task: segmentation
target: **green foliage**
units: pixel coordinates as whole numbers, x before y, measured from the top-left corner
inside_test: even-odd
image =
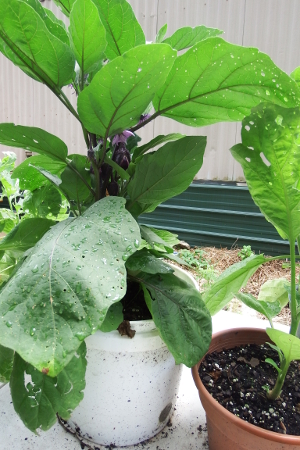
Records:
[[[160,259],[166,257],[184,263],[172,250],[178,238],[171,233],[137,224],[133,218],[156,208],[159,204],[186,189],[202,165],[206,138],[175,133],[166,136],[160,135],[141,145],[137,131],[162,115],[194,127],[225,121],[242,120],[260,101],[269,100],[285,108],[293,108],[289,118],[296,114],[300,99],[300,91],[297,83],[280,70],[267,56],[254,49],[233,45],[218,37],[221,31],[202,26],[182,28],[166,39],[167,24],[160,30],[154,44],[145,44],[145,36],[127,0],[54,0],[70,21],[69,29],[37,0],[0,0],[0,51],[31,78],[46,85],[81,125],[88,156],[69,154],[66,144],[59,138],[39,128],[5,123],[0,125],[0,144],[37,153],[14,170],[14,156],[7,153],[0,165],[2,195],[8,198],[9,209],[0,213],[0,229],[8,234],[0,241],[0,278],[2,285],[0,300],[0,375],[8,379],[11,356],[15,351],[11,383],[14,407],[30,430],[47,429],[54,421],[56,412],[65,418],[80,400],[83,387],[84,359],[83,340],[100,328],[104,331],[116,328],[122,316],[120,301],[125,294],[127,275],[138,280],[144,292],[147,304],[162,337],[178,362],[193,365],[204,355],[210,342],[211,320],[209,313],[218,311],[246,281],[256,268],[267,260],[261,255],[248,258],[237,266],[237,278],[231,271],[219,278],[204,297],[205,305],[199,293],[178,279]],[[298,233],[298,185],[293,174],[285,187],[288,193],[289,229],[283,227],[283,214],[270,218],[283,233],[295,238]],[[75,109],[61,88],[70,83],[79,99]],[[31,375],[31,382],[25,386],[25,372]],[[80,367],[77,374],[72,364],[77,360]],[[69,395],[69,377],[75,387]],[[286,136],[282,143],[297,142]],[[299,158],[295,156],[289,160],[295,165]],[[257,174],[266,173],[259,167]]]
[[[251,249],[251,248],[250,244],[249,246],[244,245],[243,247],[238,254],[238,255],[242,260],[247,258],[253,255],[255,255],[254,254]]]
[[[197,279],[204,279],[210,284],[217,278],[217,274],[214,269],[213,265],[205,258],[205,254],[203,250],[197,248],[193,251],[184,249],[179,252],[180,258],[184,260],[189,266],[193,268],[197,275],[196,276]],[[206,287],[208,285],[203,285]]]

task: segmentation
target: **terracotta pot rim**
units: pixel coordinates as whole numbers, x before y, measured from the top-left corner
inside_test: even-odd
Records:
[[[232,422],[238,427],[252,434],[254,434],[262,438],[272,441],[289,444],[296,444],[300,445],[300,436],[279,434],[273,431],[269,431],[249,423],[236,416],[218,403],[206,389],[202,382],[198,373],[198,370],[202,360],[201,359],[192,369],[192,375],[196,386],[199,392],[200,400],[202,396],[207,402],[212,404],[214,409],[218,410],[218,413],[224,415],[228,420]],[[247,327],[242,327],[221,331],[213,334],[212,342],[221,336],[235,334],[240,332],[263,333],[268,337],[264,329]]]

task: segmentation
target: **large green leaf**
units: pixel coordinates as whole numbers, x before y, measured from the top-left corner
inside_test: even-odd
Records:
[[[270,104],[261,104],[253,110],[251,114],[243,120],[242,133],[242,143],[232,147],[231,152],[234,157],[242,166],[249,190],[253,199],[267,219],[274,225],[282,238],[293,242],[300,233],[300,193],[299,188],[300,154],[299,150],[300,140],[299,128],[300,124],[300,108],[289,109]]]
[[[75,61],[73,53],[68,45],[53,35],[49,30],[45,22],[41,17],[26,1],[12,0],[8,1],[4,0],[0,0],[0,37],[5,43],[10,50],[5,55],[10,58],[11,52],[15,55],[11,59],[13,63],[19,65],[21,69],[27,68],[30,73],[33,73],[35,78],[46,84],[53,90],[57,92],[60,88],[68,83],[72,77],[74,69]]]
[[[91,0],[77,0],[72,9],[70,16],[70,25],[69,29],[72,49],[73,49],[76,59],[81,69],[83,74],[85,74],[92,70],[95,64],[99,63],[100,59],[104,59],[103,54],[107,44],[105,37],[106,33],[99,16],[98,10],[93,1]]]
[[[170,133],[172,134],[164,135],[159,135],[157,136],[146,144],[143,145],[134,149],[134,151],[132,159],[133,162],[139,157],[151,149],[166,142],[173,141],[174,141],[182,138],[186,136],[179,133]]]
[[[206,137],[198,136],[188,136],[173,142],[169,142],[155,152],[144,155],[142,159],[137,163],[134,177],[128,186],[128,193],[130,197],[127,207],[130,212],[136,202],[141,208],[140,213],[153,211],[160,203],[184,191],[190,184],[202,165],[206,142]]]
[[[150,293],[152,299],[151,306],[151,310],[152,316],[162,338],[173,355],[177,364],[182,363],[189,367],[193,366],[204,356],[208,349],[211,339],[212,328],[211,317],[201,298],[201,294],[189,284],[172,274],[158,274],[154,275],[141,273],[136,277],[140,280]]]
[[[9,209],[1,208],[0,211],[0,232],[4,232],[7,233],[11,231],[15,225],[18,219],[17,218],[16,213],[15,213]]]
[[[48,186],[43,186],[33,192],[27,191],[24,196],[23,205],[23,211],[31,213],[34,216],[43,218],[48,216],[49,214],[53,216],[57,216],[60,212],[62,200],[61,196],[57,188],[52,185],[46,185]]]
[[[264,301],[268,303],[278,301],[282,309],[289,301],[287,287],[289,286],[289,282],[284,278],[280,278],[278,279],[273,279],[268,280],[261,286],[258,298],[259,301]]]
[[[58,161],[65,162],[68,152],[67,146],[61,139],[42,129],[35,127],[31,127],[16,125],[12,123],[0,123],[0,143],[7,146],[21,148],[42,154],[48,156],[48,157]]]
[[[262,255],[256,255],[248,258],[231,266],[221,274],[218,278],[203,295],[203,299],[212,316],[215,314],[228,304],[234,296],[241,288],[245,286],[248,280],[262,264],[269,260]]]
[[[101,136],[111,136],[137,123],[141,115],[152,99],[156,92],[163,84],[176,56],[176,52],[169,46],[165,44],[149,44],[134,48],[106,65],[96,74],[91,83],[78,97],[78,110],[80,118],[88,130]]]
[[[57,414],[64,419],[69,419],[72,412],[84,397],[83,391],[85,387],[86,357],[86,346],[83,342],[78,349],[75,355],[61,372],[56,377],[52,378],[41,372],[25,361],[17,354],[15,355],[10,384],[12,399],[15,410],[19,415],[24,423],[31,431],[35,432],[40,428],[47,431],[57,420]],[[31,381],[27,382],[24,375],[30,375]]]
[[[13,366],[14,353],[11,349],[4,347],[0,345],[0,383],[4,383],[9,381],[11,374]]]
[[[64,194],[68,199],[73,200],[77,202],[82,202],[86,200],[91,194],[91,190],[87,187],[91,184],[90,169],[90,164],[88,160],[84,155],[75,154],[70,156],[71,164],[65,168],[61,175],[62,182],[59,186],[59,188]]]
[[[45,177],[36,169],[38,168],[42,168],[55,175],[59,176],[66,167],[66,162],[55,159],[50,158],[44,155],[38,155],[36,156],[32,156],[28,158],[15,168],[12,174],[12,179],[19,179],[19,185],[20,189],[25,189],[33,191],[38,188],[44,185],[49,183]]]
[[[263,100],[270,101],[286,107],[293,107],[299,105],[300,91],[295,82],[276,66],[267,55],[260,53],[256,48],[246,48],[228,43],[216,37],[207,39],[196,44],[184,54],[177,58],[170,72],[165,84],[157,93],[153,101],[157,114],[161,114],[188,125],[197,127],[223,121],[238,121],[243,119],[245,115],[249,114],[251,109]]]
[[[147,273],[153,274],[160,273],[173,273],[174,271],[171,267],[160,259],[151,254],[146,248],[141,250],[134,253],[126,262],[126,268],[131,272],[136,272],[136,273],[141,271]]]
[[[201,41],[210,37],[218,36],[223,33],[222,31],[214,28],[209,28],[203,25],[192,28],[193,27],[184,27],[177,30],[175,32],[172,36],[163,40],[163,42],[168,44],[178,51],[191,47],[195,44]]]
[[[0,240],[0,251],[8,251],[17,257],[21,255],[25,251],[33,247],[50,228],[55,225],[54,221],[43,218],[29,218],[23,220],[10,231],[4,238]]]
[[[54,226],[37,244],[17,272],[1,290],[0,301],[0,343],[17,351],[21,357],[40,370],[49,370],[49,375],[54,376],[68,363],[83,339],[96,331],[101,324],[110,305],[120,300],[126,292],[126,277],[125,260],[135,251],[139,244],[139,227],[130,214],[125,210],[123,198],[107,197],[95,203],[80,217],[63,221]]]
[[[123,54],[130,49],[139,45],[145,44],[145,37],[141,27],[135,16],[131,6],[126,0],[93,0],[99,11],[101,20],[106,30],[106,39],[108,44],[105,53],[106,57],[111,60]]]

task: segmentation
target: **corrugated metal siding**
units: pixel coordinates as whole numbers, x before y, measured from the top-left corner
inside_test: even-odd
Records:
[[[275,229],[265,218],[253,201],[247,187],[237,186],[233,183],[220,184],[199,181],[193,183],[186,191],[162,204],[151,213],[142,215],[139,219],[140,223],[160,229],[165,229],[179,235],[179,239],[186,241],[193,246],[215,246],[227,247],[249,245],[257,252],[262,252],[268,255],[289,254],[289,243],[281,239]]]
[[[154,40],[156,33],[161,26],[168,22],[168,36],[178,28],[184,26],[194,26],[202,24],[224,30],[224,38],[233,43],[257,47],[271,56],[278,66],[289,73],[300,64],[300,28],[297,20],[300,15],[300,0],[150,0],[131,0],[130,2],[144,30],[148,41]],[[58,136],[66,142],[70,153],[85,153],[85,145],[79,124],[52,93],[44,86],[32,80],[0,54],[0,122],[12,122],[25,125],[41,127]],[[143,140],[148,141],[156,134],[165,134],[176,131],[189,135],[207,135],[208,141],[203,166],[196,178],[200,179],[239,180],[243,179],[242,169],[233,159],[228,150],[233,145],[240,140],[239,135],[240,125],[233,123],[218,124],[198,129],[193,129],[165,118],[158,118],[141,132]],[[77,99],[70,88],[64,88],[74,107]],[[58,11],[52,0],[47,0],[42,4],[54,11]],[[19,163],[25,158],[23,150],[17,150]],[[0,146],[0,151],[11,150],[7,147]],[[60,13],[60,18],[67,22],[66,18]]]

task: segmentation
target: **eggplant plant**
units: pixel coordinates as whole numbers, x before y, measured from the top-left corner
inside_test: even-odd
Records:
[[[248,306],[263,314],[269,320],[271,328],[267,329],[267,334],[274,343],[273,347],[278,351],[280,366],[270,359],[266,361],[274,366],[278,373],[277,379],[274,387],[267,392],[267,397],[271,400],[275,400],[280,394],[291,361],[300,359],[300,339],[296,336],[300,321],[300,296],[297,289],[296,268],[296,241],[299,246],[300,224],[300,149],[300,107],[286,108],[270,103],[262,103],[251,110],[251,114],[242,121],[242,143],[232,147],[231,152],[235,159],[242,165],[244,173],[251,196],[269,222],[273,224],[280,236],[289,242],[290,254],[267,258],[263,255],[251,256],[243,261],[232,266],[220,276],[214,285],[204,294],[204,301],[210,312],[214,314],[224,306],[235,296]],[[274,259],[285,260],[287,257],[290,261],[291,279],[290,283],[285,279],[269,280],[261,288],[258,299],[249,293],[239,292],[253,273],[263,264]],[[289,333],[274,329],[272,320],[289,301],[291,316],[291,323]]]
[[[167,25],[160,29],[154,42],[146,45],[144,33],[129,4],[124,0],[54,0],[69,19],[69,28],[37,0],[0,0],[0,51],[37,83],[44,83],[80,123],[86,146],[79,154],[69,155],[67,145],[61,139],[39,128],[6,123],[0,123],[0,144],[35,152],[15,169],[12,176],[28,199],[24,215],[20,215],[15,226],[0,242],[1,262],[15,257],[15,268],[9,279],[2,283],[0,301],[0,373],[3,380],[9,380],[15,409],[30,430],[47,429],[56,421],[56,413],[66,420],[83,397],[85,366],[85,338],[99,330],[115,330],[123,319],[123,301],[129,281],[137,283],[143,291],[150,315],[176,361],[191,367],[205,354],[211,340],[211,316],[199,293],[193,288],[177,278],[161,258],[173,258],[174,235],[137,224],[139,214],[152,212],[160,203],[186,190],[201,166],[206,143],[205,136],[161,135],[141,145],[137,131],[161,115],[195,128],[223,121],[240,121],[260,102],[269,100],[283,107],[295,108],[300,103],[300,91],[295,81],[277,67],[268,56],[253,48],[246,48],[228,43],[220,37],[221,31],[203,26],[181,28],[166,39]],[[77,96],[77,108],[72,105],[66,93],[70,84]],[[57,215],[66,201],[68,205],[68,217],[58,222]]]

